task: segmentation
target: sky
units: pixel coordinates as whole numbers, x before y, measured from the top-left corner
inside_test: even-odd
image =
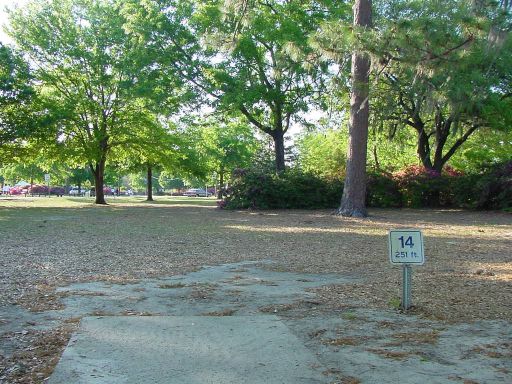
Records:
[[[0,0],[0,41],[3,43],[12,43],[12,40],[6,35],[4,31],[4,27],[7,23],[7,15],[5,11],[5,7],[12,8],[15,6],[22,6],[28,2],[28,0]]]

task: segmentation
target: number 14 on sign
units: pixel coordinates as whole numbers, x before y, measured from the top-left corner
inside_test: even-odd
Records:
[[[422,232],[417,230],[413,230],[397,231],[393,230],[389,232],[390,261],[394,264],[415,264],[422,265],[424,261]]]

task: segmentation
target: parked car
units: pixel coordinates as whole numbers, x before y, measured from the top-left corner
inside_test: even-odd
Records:
[[[61,197],[65,194],[65,189],[64,187],[56,186],[50,188],[50,193],[51,195],[55,195]]]
[[[197,188],[191,188],[193,189],[189,189],[183,193],[183,196],[194,197],[205,197],[212,196],[206,190]]]
[[[85,190],[84,188],[81,189],[77,187],[74,187],[70,189],[68,194],[74,196],[80,196],[84,194]]]
[[[39,196],[48,194],[48,186],[44,185],[34,185],[27,191],[32,195],[37,195]]]

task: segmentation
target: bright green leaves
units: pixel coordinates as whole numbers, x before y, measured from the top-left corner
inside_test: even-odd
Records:
[[[32,85],[32,81],[28,66],[24,61],[20,55],[15,52],[10,48],[0,44],[0,163],[4,163],[16,161],[16,154],[21,155],[22,151],[23,141],[36,134],[37,123],[42,123],[37,115],[33,111],[35,100],[35,94]]]
[[[512,17],[497,11],[496,4],[482,2],[476,7],[469,7],[466,1],[454,0],[442,2],[434,1],[397,1],[378,3],[376,21],[377,27],[373,41],[368,47],[374,58],[373,67],[381,75],[376,80],[373,97],[378,119],[389,123],[391,129],[408,126],[415,130],[418,138],[418,154],[424,166],[439,170],[475,131],[482,128],[509,129],[512,121],[506,111],[505,90],[510,82],[510,68],[503,64],[512,58],[508,33],[503,34],[501,44],[496,44],[493,38],[494,30],[505,31]]]
[[[261,2],[239,2],[227,1],[210,1],[206,7],[203,2],[198,2],[197,12],[194,18],[196,30],[201,34],[201,40],[207,48],[207,52],[214,52],[211,62],[213,69],[208,72],[209,77],[213,74],[212,92],[217,96],[218,105],[221,109],[233,111],[239,110],[253,126],[272,136],[275,142],[276,168],[280,170],[284,169],[284,154],[283,137],[290,125],[301,121],[303,113],[312,108],[316,101],[327,67],[321,64],[311,65],[316,54],[308,43],[308,38],[329,15],[330,8],[337,8],[330,2],[304,1],[283,1],[269,0]]]

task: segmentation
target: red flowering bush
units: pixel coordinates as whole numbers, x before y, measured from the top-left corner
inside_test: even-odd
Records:
[[[404,206],[413,207],[431,207],[448,206],[452,205],[452,198],[450,178],[453,177],[447,174],[442,174],[438,171],[414,165],[408,167],[403,170],[393,174],[393,178],[396,182],[399,190],[402,196]],[[450,169],[450,172],[454,174],[456,170]]]

